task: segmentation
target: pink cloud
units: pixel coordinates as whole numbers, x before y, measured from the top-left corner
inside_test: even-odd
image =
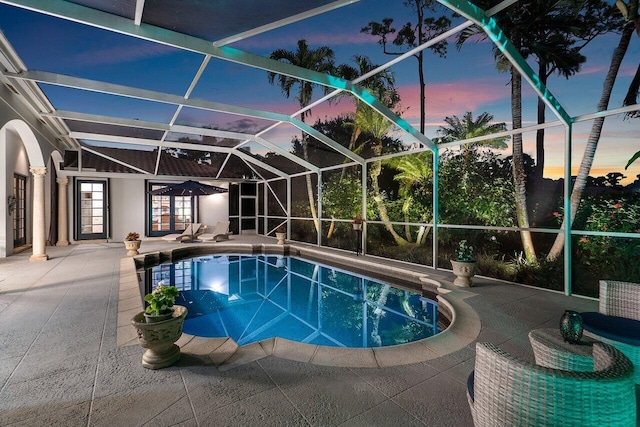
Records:
[[[599,66],[595,66],[584,68],[582,68],[580,72],[575,75],[583,76],[581,75],[599,74],[604,72],[608,69],[606,65],[597,65]]]
[[[426,88],[426,104],[427,120],[432,121],[441,121],[445,116],[460,115],[467,111],[477,112],[484,105],[509,98],[509,88],[505,86],[503,82],[496,82],[475,80],[456,83],[447,82],[428,84]],[[401,98],[401,103],[403,110],[403,118],[408,119],[419,119],[419,85],[408,85],[397,88]]]

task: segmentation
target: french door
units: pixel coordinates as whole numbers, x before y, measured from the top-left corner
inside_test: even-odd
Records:
[[[14,240],[13,247],[19,247],[26,244],[26,176],[14,174],[13,181],[13,199],[10,203],[10,212],[13,217],[13,232]]]
[[[149,223],[148,232],[148,236],[160,236],[172,233],[179,233],[183,231],[195,220],[194,216],[195,210],[195,198],[188,196],[167,196],[149,195],[149,215],[148,219]],[[161,183],[148,183],[148,188],[150,192],[167,186],[167,184]]]
[[[107,239],[107,181],[83,180],[78,179],[76,183],[76,191],[77,211],[76,232],[77,240]]]

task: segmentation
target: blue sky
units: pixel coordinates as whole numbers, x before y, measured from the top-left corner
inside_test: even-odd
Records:
[[[202,60],[202,55],[184,51],[0,4],[0,27],[30,70],[44,70],[181,95],[185,93]],[[433,137],[446,116],[456,115],[460,117],[467,111],[472,111],[474,116],[486,111],[494,115],[496,120],[510,123],[509,75],[496,72],[489,42],[465,44],[460,51],[450,44],[446,60],[427,53],[425,67],[427,86],[427,137]],[[359,31],[370,22],[392,16],[397,27],[410,18],[410,11],[402,5],[402,0],[363,0],[354,4],[234,43],[233,47],[266,56],[276,48],[295,50],[297,40],[305,38],[311,47],[326,45],[334,50],[337,63],[348,63],[355,54],[366,54],[374,63],[383,64],[395,58],[384,54],[376,39]],[[268,84],[265,71],[212,59],[191,97],[291,114],[299,108],[294,101],[285,99],[278,88]],[[554,76],[549,81],[549,88],[571,116],[585,114],[595,110],[611,55],[619,36],[611,34],[599,38],[582,52],[588,57],[580,73],[568,80]],[[56,108],[155,121],[169,122],[176,107],[136,100],[122,100],[112,96],[42,85],[43,89]],[[622,169],[630,155],[639,149],[640,120],[623,121],[619,118],[607,119],[604,136],[597,154],[594,170]],[[401,96],[402,117],[418,128],[418,99],[416,61],[411,57],[392,67]],[[232,130],[251,130],[266,126],[267,122],[254,123],[244,118],[185,108],[175,123],[215,126]],[[634,35],[611,100],[610,108],[619,107],[640,59],[640,39]],[[549,131],[547,165],[561,169],[564,131],[560,127],[557,132]],[[327,118],[353,111],[352,103],[344,99],[337,103],[325,103],[313,109],[315,117]],[[523,81],[523,123],[535,124],[536,95]],[[590,124],[581,124],[575,131],[575,163],[579,163],[581,145],[586,139]],[[270,132],[270,138],[286,147],[289,143],[294,129],[283,127],[281,132]],[[533,155],[532,135],[526,134],[524,150]],[[627,176],[634,177],[640,169],[626,171]],[[556,120],[549,111],[546,120]]]

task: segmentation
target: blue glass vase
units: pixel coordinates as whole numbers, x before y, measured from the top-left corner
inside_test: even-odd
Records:
[[[566,310],[562,316],[560,320],[560,331],[563,338],[566,342],[574,344],[579,343],[582,337],[583,331],[583,321],[579,313],[575,311]]]

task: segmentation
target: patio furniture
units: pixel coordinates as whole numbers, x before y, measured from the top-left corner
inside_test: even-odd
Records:
[[[636,367],[635,383],[640,385],[640,284],[628,282],[601,280],[599,290],[599,312],[585,312],[581,313],[584,329],[584,335],[614,346],[628,357]]]
[[[540,329],[532,330],[528,335],[534,354],[536,364],[542,366],[550,368],[582,372],[592,372],[594,368],[593,351],[593,345],[595,340],[584,336],[579,343],[573,344],[566,342],[557,328]]]
[[[610,345],[597,342],[593,344],[594,372],[577,372],[548,368],[513,357],[490,343],[476,343],[475,369],[469,377],[467,395],[475,426],[508,426],[512,425],[543,426],[636,426],[636,407],[635,386],[633,380],[633,366],[627,357]]]
[[[176,233],[163,236],[162,235],[162,239],[166,241],[189,241],[193,240],[193,237],[198,235],[198,231],[200,230],[201,223],[192,223],[181,233]]]
[[[230,221],[219,221],[213,229],[214,230],[204,232],[197,237],[200,241],[217,241],[229,240],[229,231]]]

